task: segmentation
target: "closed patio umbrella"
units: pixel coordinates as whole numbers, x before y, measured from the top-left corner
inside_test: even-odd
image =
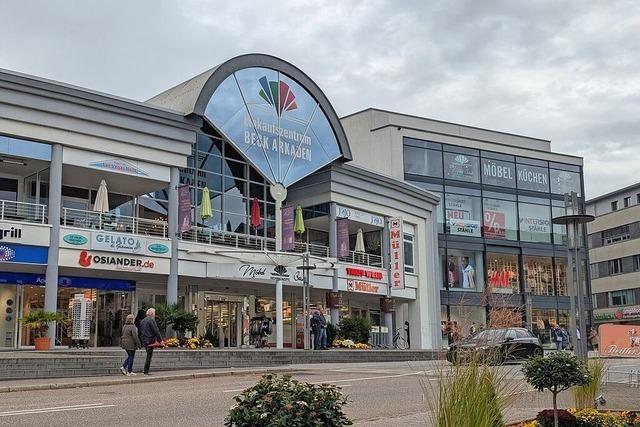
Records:
[[[200,216],[203,221],[212,217],[212,210],[209,191],[208,187],[205,186],[202,191],[202,197],[200,209]]]
[[[363,233],[362,229],[358,228],[357,233],[355,247],[355,252],[359,252],[364,253],[365,249]]]
[[[108,191],[106,181],[102,179],[99,186],[94,204],[93,210],[94,212],[105,213],[109,211]]]
[[[302,208],[299,204],[295,210],[294,228],[294,232],[297,234],[301,234],[305,232],[305,228],[303,216]]]
[[[250,213],[250,226],[254,228],[257,234],[257,229],[262,225],[262,221],[261,216],[259,203],[257,197],[254,197],[252,201]]]

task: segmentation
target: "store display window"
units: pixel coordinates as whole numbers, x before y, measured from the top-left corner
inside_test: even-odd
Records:
[[[554,283],[553,279],[554,273],[552,261],[552,257],[546,257],[524,256],[524,273],[526,289],[536,295],[554,295]]]
[[[479,157],[458,153],[452,153],[444,152],[444,174],[446,179],[450,179],[475,183],[479,182]]]
[[[567,277],[567,258],[555,258],[555,272],[556,292],[558,296],[568,296]]]
[[[487,270],[488,286],[492,292],[505,293],[516,293],[520,292],[519,266],[518,255],[497,253],[487,253]]]
[[[515,202],[489,198],[483,198],[483,234],[485,238],[495,239],[518,240],[518,216]]]
[[[447,193],[445,197],[447,234],[474,237],[481,237],[481,231],[480,226],[482,219],[482,215],[480,197],[457,194],[451,194]]]
[[[554,345],[551,335],[551,331],[557,323],[557,314],[555,309],[544,309],[532,308],[532,331],[534,335],[538,337],[543,345]]]
[[[462,290],[480,292],[484,289],[484,279],[482,274],[483,268],[483,263],[482,252],[476,251],[448,250],[445,262],[445,278],[447,287],[452,290]]]
[[[550,206],[527,203],[519,203],[519,214],[520,236],[520,241],[550,243],[551,241],[551,227]]]

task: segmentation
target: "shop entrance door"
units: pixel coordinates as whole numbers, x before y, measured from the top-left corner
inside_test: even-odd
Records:
[[[18,323],[17,320],[19,315],[18,290],[16,285],[0,285],[0,348],[14,348],[17,346],[18,332],[17,327]]]
[[[239,330],[241,330],[242,312],[242,303],[233,301],[218,301],[207,299],[205,307],[206,321],[206,338],[210,340],[215,347],[226,348],[239,347]]]

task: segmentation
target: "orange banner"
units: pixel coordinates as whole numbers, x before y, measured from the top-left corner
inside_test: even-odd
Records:
[[[640,325],[624,325],[604,324],[599,327],[600,345],[599,347],[601,355],[606,356],[640,357]]]

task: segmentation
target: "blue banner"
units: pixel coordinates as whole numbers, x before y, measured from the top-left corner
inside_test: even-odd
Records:
[[[34,246],[15,244],[10,244],[0,244],[0,264],[5,263],[18,263],[41,264],[47,264],[48,254],[48,248],[41,246]]]
[[[122,291],[135,291],[136,287],[135,281],[115,279],[92,278],[82,277],[60,276],[57,284],[61,287],[87,289],[115,290]],[[37,286],[44,286],[46,282],[45,275],[41,274],[20,273],[8,272],[0,272],[0,284],[32,285]]]

